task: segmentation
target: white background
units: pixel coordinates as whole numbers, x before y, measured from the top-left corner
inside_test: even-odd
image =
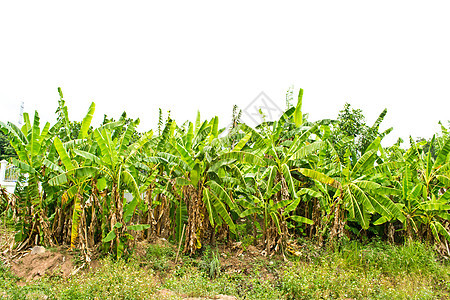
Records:
[[[446,2],[418,1],[303,1],[153,1],[31,1],[0,1],[0,120],[18,122],[20,101],[25,101],[25,110],[31,114],[37,109],[42,120],[54,122],[58,98],[57,87],[62,86],[71,119],[81,121],[92,101],[97,105],[94,121],[97,125],[106,114],[117,119],[124,110],[132,117],[141,119],[140,131],[155,128],[159,108],[170,111],[179,124],[187,119],[194,120],[198,109],[206,119],[218,114],[221,126],[226,126],[230,121],[233,103],[244,109],[262,90],[283,109],[285,105],[285,93],[290,85],[304,89],[303,110],[311,115],[309,119],[335,118],[345,102],[362,109],[370,125],[385,107],[389,110],[382,128],[395,127],[388,140],[392,144],[399,135],[407,140],[409,135],[428,137],[439,130],[438,121],[448,122],[450,103],[450,7]]]

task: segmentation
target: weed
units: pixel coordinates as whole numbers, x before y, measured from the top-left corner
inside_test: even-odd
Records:
[[[221,266],[217,249],[216,251],[212,251],[209,246],[206,246],[204,251],[203,253],[202,260],[199,266],[202,271],[210,278],[213,279],[219,276],[220,275],[221,267]]]
[[[156,244],[151,244],[153,245],[149,245],[146,251],[146,261],[151,268],[156,271],[167,271],[170,266],[169,261],[175,257],[175,253],[173,249],[169,246],[160,245]]]

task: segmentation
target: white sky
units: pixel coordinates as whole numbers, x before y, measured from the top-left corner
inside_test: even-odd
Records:
[[[42,119],[53,122],[58,98],[57,87],[62,86],[71,119],[82,121],[91,101],[97,104],[95,119],[98,124],[105,113],[117,119],[125,109],[130,117],[141,119],[140,131],[155,128],[159,108],[170,111],[179,124],[187,119],[194,120],[198,108],[206,119],[218,114],[222,126],[229,124],[233,103],[245,108],[262,90],[283,109],[285,104],[285,93],[290,85],[304,89],[303,110],[310,114],[310,119],[335,118],[345,102],[362,109],[370,125],[385,107],[389,109],[383,128],[395,126],[388,141],[394,142],[399,135],[407,140],[408,135],[429,137],[439,129],[437,122],[450,120],[450,17],[450,3],[430,1],[366,1],[275,1],[271,2],[259,1],[153,1],[54,1],[0,1],[0,120],[17,122],[21,100],[25,102],[25,110],[31,114],[37,109]]]

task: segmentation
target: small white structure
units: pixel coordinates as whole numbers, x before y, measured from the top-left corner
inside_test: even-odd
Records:
[[[0,160],[0,186],[4,187],[9,193],[14,193],[15,188],[16,184],[15,180],[10,180],[10,179],[6,177],[6,171],[8,167],[8,163],[6,160],[2,160],[1,162]]]

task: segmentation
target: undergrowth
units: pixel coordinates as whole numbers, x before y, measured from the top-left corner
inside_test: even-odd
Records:
[[[174,264],[175,256],[174,248],[170,245],[150,245],[147,249],[145,256],[127,261],[104,258],[96,270],[79,274],[68,279],[47,276],[36,282],[19,284],[20,279],[11,274],[8,269],[0,265],[0,298],[11,299],[160,299],[159,290],[166,289],[174,292],[170,299],[181,299],[185,297],[213,297],[219,294],[233,295],[240,299],[448,299],[450,295],[450,266],[444,261],[439,261],[433,250],[425,244],[413,242],[403,246],[395,246],[379,241],[363,244],[353,241],[343,241],[332,251],[315,250],[310,244],[303,247],[305,256],[290,256],[287,262],[274,258],[255,258],[250,262],[250,273],[243,270],[221,268],[225,262],[217,250],[205,249],[202,256],[195,258],[181,256],[178,263]]]

